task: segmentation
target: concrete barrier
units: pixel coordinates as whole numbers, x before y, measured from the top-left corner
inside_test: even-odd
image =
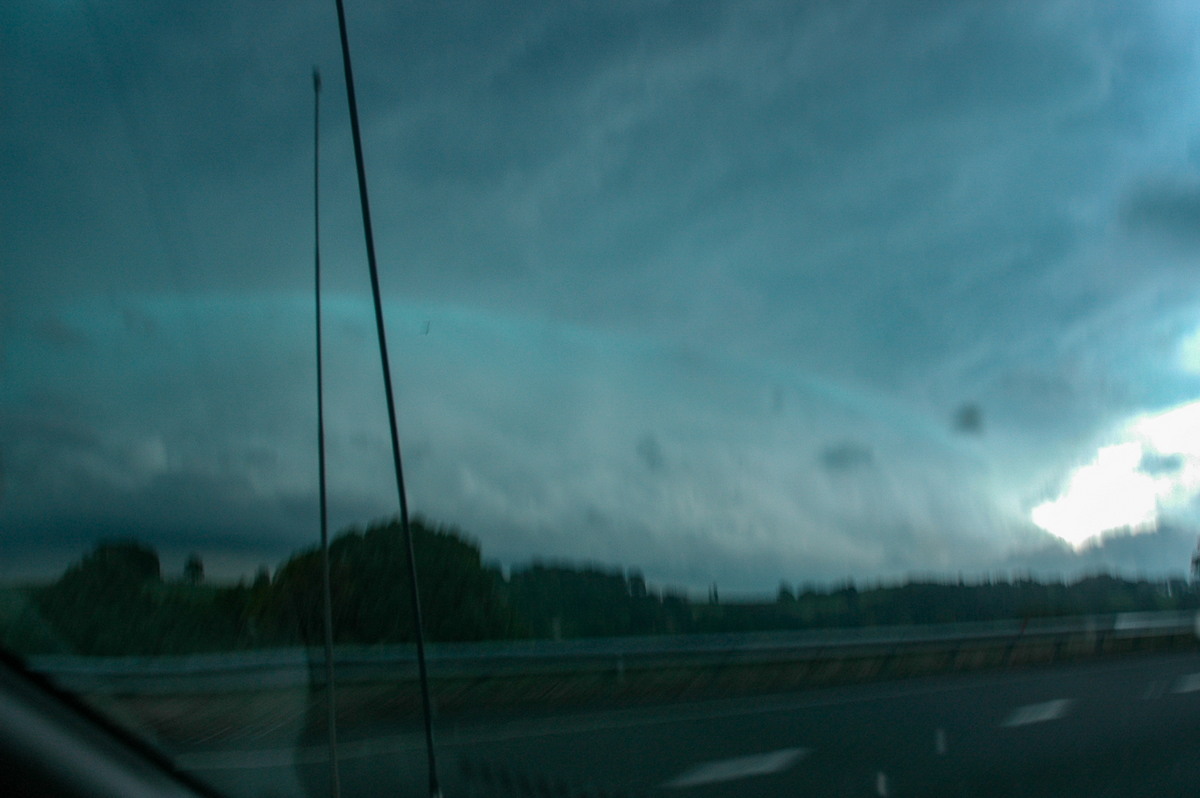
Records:
[[[787,664],[836,672],[839,663],[875,661],[875,672],[890,670],[921,672],[969,667],[969,663],[1013,664],[1023,660],[1087,656],[1170,640],[1183,644],[1196,641],[1200,618],[1191,611],[1107,615],[979,623],[730,634],[611,638],[563,641],[532,640],[429,645],[430,674],[438,680],[480,680],[535,676],[610,673],[624,682],[642,671],[724,669]],[[215,693],[296,688],[318,684],[323,680],[323,652],[318,649],[290,648],[181,656],[147,657],[83,657],[58,655],[31,657],[27,664],[73,692],[108,694],[156,694]],[[415,648],[406,644],[369,647],[338,647],[335,652],[337,680],[343,685],[410,681],[416,678]]]
[[[744,634],[447,644],[429,646],[432,695],[438,716],[599,708],[783,692],[814,687],[1084,659],[1139,650],[1197,647],[1197,618],[1191,613],[1130,613],[1117,615],[1031,621]],[[324,653],[318,649],[291,648],[188,656],[96,658],[63,656],[33,657],[28,664],[122,723],[173,751],[219,746],[290,746],[321,729],[327,712],[323,700]],[[414,649],[410,646],[340,647],[336,650],[339,728],[352,736],[383,728],[416,728],[421,709]]]

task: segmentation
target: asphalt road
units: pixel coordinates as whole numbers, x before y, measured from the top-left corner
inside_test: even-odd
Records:
[[[593,796],[867,796],[1062,796],[1189,795],[1200,792],[1200,654],[1144,656],[1003,672],[979,673],[761,697],[573,715],[442,721],[437,730],[443,789],[445,796]],[[298,748],[189,751],[181,762],[230,795],[328,795],[326,749],[311,741]],[[341,767],[343,795],[426,795],[425,755],[417,729],[345,730]]]

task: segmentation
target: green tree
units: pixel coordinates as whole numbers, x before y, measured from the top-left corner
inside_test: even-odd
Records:
[[[349,643],[409,642],[415,639],[407,552],[400,525],[393,521],[338,535],[330,544],[330,568],[335,640]],[[453,528],[434,527],[417,518],[411,524],[425,630],[430,640],[474,640],[511,637],[521,629],[505,599],[499,571],[483,565],[479,547]],[[279,569],[259,614],[262,627],[281,637],[309,643],[320,640],[322,620],[321,551],[315,547],[293,556]]]

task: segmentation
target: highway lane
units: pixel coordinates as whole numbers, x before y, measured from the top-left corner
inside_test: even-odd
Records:
[[[1200,654],[1143,656],[1031,669],[961,675],[703,703],[555,716],[442,719],[437,729],[446,796],[646,796],[843,795],[866,796],[941,795],[1179,795],[1195,793],[1200,772]],[[303,749],[191,751],[181,760],[218,786],[238,795],[325,794],[324,750],[310,739]],[[347,729],[342,772],[345,795],[423,795],[424,753],[414,728]]]

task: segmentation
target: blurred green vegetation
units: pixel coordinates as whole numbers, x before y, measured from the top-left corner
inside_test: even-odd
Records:
[[[426,631],[430,641],[469,641],[531,637],[554,638],[755,631],[981,621],[1200,607],[1200,594],[1183,580],[1152,582],[1098,574],[1069,583],[1019,579],[976,583],[921,581],[860,589],[850,582],[829,588],[781,586],[774,601],[720,603],[715,584],[704,602],[692,601],[685,593],[651,589],[639,572],[587,565],[533,563],[505,574],[483,561],[480,546],[458,530],[417,519],[411,524]],[[318,644],[322,641],[321,554],[316,546],[293,554],[272,576],[262,567],[251,584],[217,585],[205,582],[201,556],[191,554],[179,579],[164,579],[157,552],[136,540],[103,542],[51,584],[0,587],[0,644],[17,654],[160,655]],[[335,643],[361,645],[412,642],[414,635],[406,550],[399,524],[388,521],[346,531],[331,541],[330,554]]]

